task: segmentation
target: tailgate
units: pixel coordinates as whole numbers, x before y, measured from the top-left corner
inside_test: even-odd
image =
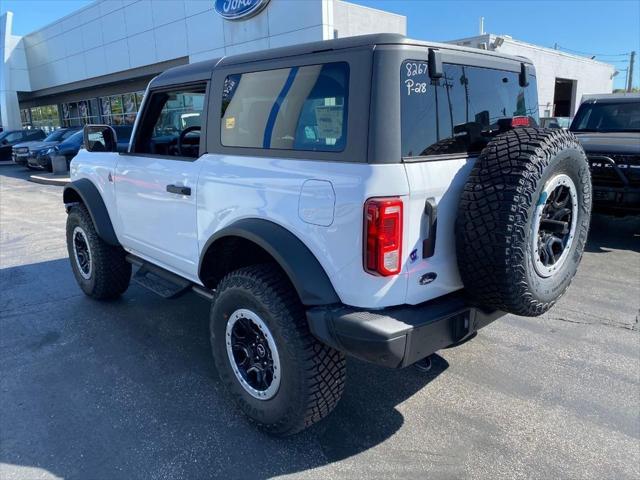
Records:
[[[475,160],[466,158],[404,163],[410,192],[406,208],[407,244],[409,255],[406,265],[406,273],[408,280],[406,303],[417,304],[460,289],[462,285],[458,270],[455,249],[455,222],[460,195]]]

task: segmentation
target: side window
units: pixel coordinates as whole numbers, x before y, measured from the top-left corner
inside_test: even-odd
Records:
[[[322,151],[343,151],[346,144],[349,68],[347,63],[339,62],[321,65],[315,65],[230,75],[225,79],[221,115],[221,142],[224,146],[272,149]]]
[[[143,115],[134,147],[132,152],[150,154],[197,158],[199,154],[201,124],[204,105],[206,86],[172,91],[165,91],[152,93]]]
[[[511,118],[517,116],[528,116],[532,125],[538,120],[538,110],[535,77],[531,77],[529,85],[523,88],[519,84],[519,74],[515,72],[459,65],[444,64],[444,77],[433,81],[429,78],[425,62],[411,62],[404,62],[401,75],[402,143],[402,155],[406,157],[473,152],[479,152],[496,135],[511,127]]]

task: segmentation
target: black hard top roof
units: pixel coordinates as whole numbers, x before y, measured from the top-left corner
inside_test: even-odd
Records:
[[[610,93],[612,94],[607,94],[589,95],[582,103],[590,104],[597,103],[635,103],[640,102],[640,93]]]
[[[348,37],[269,49],[248,53],[218,58],[172,68],[160,74],[152,80],[151,85],[156,86],[170,85],[177,83],[195,82],[208,79],[215,68],[227,66],[303,55],[333,50],[340,50],[379,45],[396,45],[419,46],[452,50],[479,54],[527,63],[531,63],[528,59],[489,51],[449,44],[422,41],[410,39],[403,35],[387,33],[365,35]]]

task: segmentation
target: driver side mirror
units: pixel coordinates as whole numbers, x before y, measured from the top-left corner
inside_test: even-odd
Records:
[[[117,152],[117,136],[115,130],[111,127],[107,125],[86,125],[83,131],[84,141],[84,145],[87,151],[92,152]]]

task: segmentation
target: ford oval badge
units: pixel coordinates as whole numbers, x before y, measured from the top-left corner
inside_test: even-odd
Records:
[[[437,273],[435,272],[428,272],[420,277],[419,282],[420,285],[427,285],[434,281],[437,277]]]
[[[250,17],[260,12],[269,2],[269,0],[215,0],[214,8],[219,15],[228,20],[237,20]]]

